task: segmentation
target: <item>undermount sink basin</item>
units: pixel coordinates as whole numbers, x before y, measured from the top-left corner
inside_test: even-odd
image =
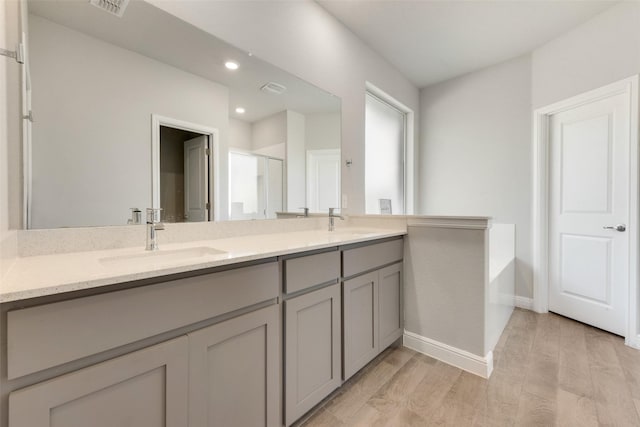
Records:
[[[103,258],[99,260],[103,265],[114,266],[125,266],[156,265],[163,263],[180,262],[190,260],[196,261],[200,258],[228,253],[227,252],[209,247],[194,247],[188,248],[169,250],[147,251],[143,251],[139,253],[129,254]]]

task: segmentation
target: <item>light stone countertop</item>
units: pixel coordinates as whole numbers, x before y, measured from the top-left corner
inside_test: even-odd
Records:
[[[149,252],[139,247],[24,257],[18,257],[0,286],[0,303],[15,301],[110,285],[256,260],[294,253],[403,235],[407,232],[400,229],[360,228],[340,228],[333,232],[316,230],[254,235],[213,240],[205,240],[161,245],[158,252]]]

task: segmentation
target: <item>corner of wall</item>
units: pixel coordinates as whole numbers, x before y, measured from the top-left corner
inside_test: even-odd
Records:
[[[3,230],[0,234],[0,284],[15,262],[18,250],[17,235],[18,234],[16,230]]]

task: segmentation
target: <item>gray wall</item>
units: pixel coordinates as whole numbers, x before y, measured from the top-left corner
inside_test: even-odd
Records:
[[[286,157],[287,126],[287,110],[272,115],[252,123],[251,139],[251,150],[260,154],[282,158]]]
[[[229,118],[229,147],[231,147],[247,151],[252,151],[252,124],[238,119]]]
[[[580,26],[535,50],[532,55],[532,98],[535,109],[616,81],[640,73],[640,2],[623,2],[606,10]]]
[[[225,87],[138,54],[87,36],[34,15],[30,15],[30,36],[33,106],[39,117],[33,126],[33,199],[32,224],[34,228],[105,225],[126,223],[129,207],[151,207],[151,114],[156,114],[219,129],[221,157],[226,159],[228,128],[228,91]],[[221,162],[220,179],[220,212],[226,212],[227,177],[226,162]],[[86,222],[89,217],[95,222]]]
[[[516,295],[528,298],[533,297],[531,264],[532,260],[532,114],[535,109],[640,73],[640,2],[621,2],[574,29],[533,51],[531,55],[518,58],[442,83],[425,88],[421,92],[420,213],[431,214],[491,215],[498,222],[516,223]]]
[[[432,215],[480,215],[493,216],[496,222],[516,223],[516,288],[519,295],[530,296],[532,288],[531,213],[531,103],[530,99],[531,63],[528,55],[480,71],[425,88],[421,92],[421,145],[420,167],[421,200],[420,213]]]
[[[365,82],[370,82],[410,108],[417,114],[419,109],[419,90],[404,76],[333,17],[313,1],[216,1],[208,2],[193,0],[174,1],[158,0],[146,0],[151,3],[236,46],[249,52],[341,98],[342,102],[342,158],[353,158],[353,164],[350,168],[342,167],[342,193],[348,196],[348,211],[353,214],[364,213],[364,156]],[[418,135],[416,122],[416,140]]]
[[[301,207],[307,206],[306,201],[306,161],[305,138],[305,116],[294,111],[287,110],[286,121],[286,130],[287,134],[286,141],[286,191],[287,193],[285,209],[292,212],[296,211]]]
[[[336,113],[315,113],[315,114],[305,114],[305,144],[307,150],[330,149],[340,149],[340,132],[341,130],[340,115]]]

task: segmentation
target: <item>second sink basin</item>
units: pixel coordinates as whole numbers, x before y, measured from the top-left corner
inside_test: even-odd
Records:
[[[228,253],[212,247],[194,247],[179,249],[151,251],[144,251],[137,253],[101,258],[100,261],[103,265],[110,266],[125,266],[156,265],[163,263],[180,262],[190,260],[196,261],[200,258]]]

